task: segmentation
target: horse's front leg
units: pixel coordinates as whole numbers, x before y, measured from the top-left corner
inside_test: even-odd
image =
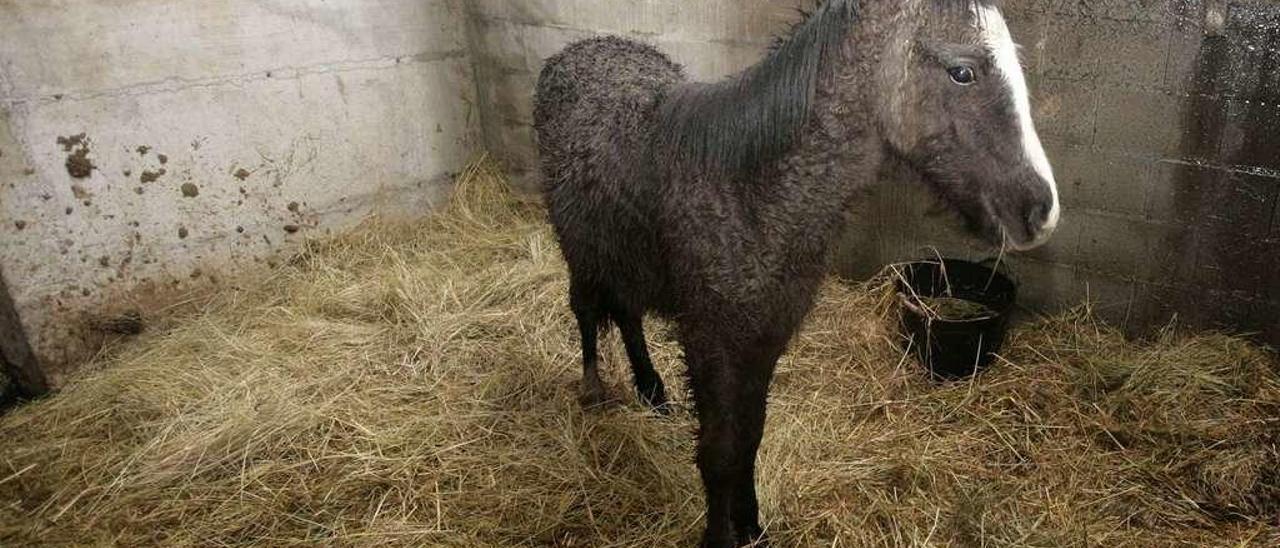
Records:
[[[707,526],[702,543],[706,548],[735,548],[743,546],[766,546],[758,520],[758,507],[754,482],[754,466],[763,431],[768,386],[776,359],[773,353],[745,355],[740,352],[695,348],[687,348],[691,380],[700,427],[698,443],[697,464],[703,480],[707,507]]]
[[[731,511],[731,518],[734,523],[738,545],[767,546],[763,531],[759,524],[759,514],[754,472],[765,423],[768,388],[777,359],[769,359],[765,356],[755,356],[756,362],[742,362],[751,364],[743,373],[742,381],[738,387],[739,391],[736,428],[739,437],[743,462],[736,480],[736,490]]]

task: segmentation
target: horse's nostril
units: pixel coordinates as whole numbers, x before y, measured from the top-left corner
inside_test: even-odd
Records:
[[[1036,233],[1047,224],[1049,215],[1052,207],[1048,205],[1037,205],[1032,208],[1028,215],[1027,223],[1032,233]]]

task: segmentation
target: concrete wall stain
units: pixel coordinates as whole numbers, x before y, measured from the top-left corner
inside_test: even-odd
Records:
[[[161,168],[155,171],[149,170],[145,170],[141,172],[139,180],[143,183],[150,183],[158,180],[167,173],[167,169]]]
[[[1273,228],[1280,192],[1280,142],[1274,138],[1280,119],[1280,87],[1275,86],[1275,75],[1280,68],[1280,28],[1273,23],[1280,15],[1280,6],[1245,2],[1181,6],[1182,21],[1204,20],[1182,122],[1181,160],[1173,164],[1172,204],[1177,219],[1189,227],[1167,244],[1182,251],[1168,269],[1168,275],[1154,284],[1144,305],[1148,321],[1159,321],[1176,315],[1191,324],[1216,328],[1257,333],[1275,343],[1280,314],[1275,288],[1280,282],[1280,246]],[[1207,293],[1216,306],[1205,306]]]
[[[58,137],[56,141],[68,155],[65,162],[65,166],[69,175],[74,178],[88,178],[96,168],[88,156],[90,152],[89,141],[85,133],[64,137]]]

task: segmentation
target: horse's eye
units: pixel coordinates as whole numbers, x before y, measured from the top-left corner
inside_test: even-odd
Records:
[[[948,72],[954,83],[961,85],[970,85],[976,82],[976,75],[974,69],[971,67],[962,65],[950,68]]]

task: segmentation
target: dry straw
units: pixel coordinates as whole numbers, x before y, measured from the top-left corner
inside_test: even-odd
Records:
[[[634,404],[616,335],[605,342],[611,385],[626,405],[587,413],[577,406],[578,346],[565,301],[565,271],[540,207],[513,199],[493,166],[479,162],[462,175],[449,209],[416,224],[370,223],[348,236],[315,243],[258,288],[229,291],[105,353],[60,394],[0,417],[0,545],[523,546],[692,546],[700,531],[701,493],[692,460],[694,420],[685,412],[659,419]],[[994,369],[967,383],[935,386],[898,346],[891,316],[895,299],[885,284],[831,284],[776,375],[759,474],[764,518],[778,546],[1057,546],[1276,545],[1280,540],[1280,379],[1275,356],[1236,338],[1169,334],[1137,344],[1091,319],[1087,308],[1016,329]],[[679,384],[680,354],[665,325],[650,329],[658,369]]]

